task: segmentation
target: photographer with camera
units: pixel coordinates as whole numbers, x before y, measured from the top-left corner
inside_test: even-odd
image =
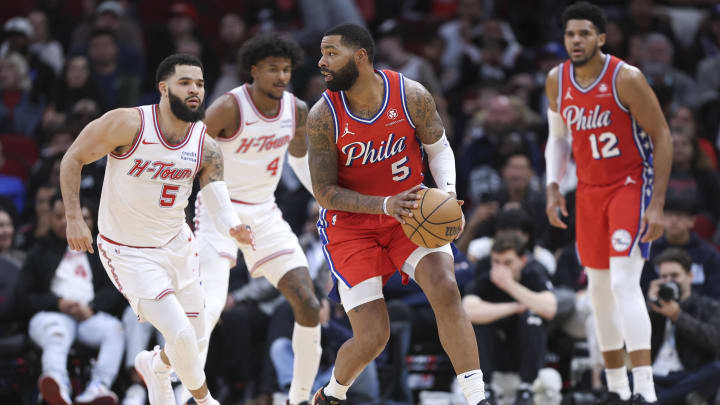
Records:
[[[659,272],[660,278],[652,281],[647,294],[649,303],[652,331],[651,353],[653,362],[652,366],[658,400],[659,404],[706,404],[708,399],[716,392],[720,382],[720,362],[716,360],[720,350],[720,301],[698,294],[693,294],[692,287],[693,275],[691,271],[692,259],[685,250],[677,248],[668,248],[655,259],[654,263]]]

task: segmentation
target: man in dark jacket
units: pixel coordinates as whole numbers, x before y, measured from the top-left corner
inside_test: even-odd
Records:
[[[700,238],[693,230],[698,207],[698,205],[693,196],[672,194],[667,197],[665,208],[665,232],[664,236],[652,243],[650,260],[646,264],[642,274],[641,281],[643,291],[647,291],[651,281],[658,278],[658,269],[653,264],[653,259],[670,247],[676,247],[684,249],[692,259],[691,271],[692,275],[693,292],[702,295],[713,297],[720,297],[720,254],[714,246]]]
[[[720,361],[716,360],[720,350],[720,302],[693,292],[692,258],[683,249],[669,248],[654,260],[661,277],[651,283],[648,294],[652,327],[652,340],[651,353],[653,361],[653,370],[658,400],[660,404],[704,403],[702,402],[684,402],[694,396],[696,401],[701,401],[714,393],[720,383]]]
[[[58,194],[51,201],[51,232],[46,238],[39,240],[28,256],[22,269],[15,294],[19,310],[26,316],[30,317],[29,335],[42,350],[42,374],[38,383],[43,398],[51,405],[71,405],[69,377],[66,364],[69,350],[76,338],[84,344],[99,348],[99,354],[93,370],[91,380],[84,392],[75,398],[75,404],[88,404],[94,401],[117,404],[117,396],[109,390],[118,372],[123,353],[124,343],[121,323],[117,317],[124,307],[124,300],[114,287],[106,274],[97,256],[70,250],[65,237],[66,222],[64,204]],[[89,209],[83,207],[83,213],[87,222],[94,221]]]

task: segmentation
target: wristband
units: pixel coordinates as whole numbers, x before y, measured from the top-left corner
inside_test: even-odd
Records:
[[[382,207],[383,209],[384,214],[390,216],[390,215],[387,211],[387,201],[389,200],[390,196],[388,196],[384,198]]]

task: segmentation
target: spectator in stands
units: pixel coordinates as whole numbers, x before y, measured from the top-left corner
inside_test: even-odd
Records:
[[[124,345],[121,322],[117,318],[125,306],[123,297],[115,288],[102,267],[97,253],[76,252],[69,249],[65,236],[66,225],[64,205],[60,196],[56,194],[51,200],[51,233],[35,245],[24,264],[16,290],[17,303],[23,314],[30,317],[29,335],[42,350],[42,373],[38,382],[41,395],[50,404],[70,404],[70,384],[67,367],[68,352],[76,339],[84,344],[99,348],[99,354],[91,378],[84,391],[75,398],[75,403],[88,404],[101,399],[116,405],[117,397],[110,389],[119,370]],[[85,203],[83,210],[83,216],[91,229],[95,228],[94,214]]]
[[[720,302],[713,298],[693,293],[692,259],[683,249],[669,248],[653,261],[660,271],[660,278],[652,282],[647,293],[649,303],[652,326],[652,341],[651,350],[655,385],[659,404],[707,404],[707,399],[715,393],[720,383],[720,363],[717,359],[720,352]]]
[[[693,230],[696,221],[697,211],[697,203],[692,195],[682,194],[671,194],[666,198],[664,219],[665,231],[664,236],[655,241],[651,247],[650,260],[654,259],[670,248],[681,248],[689,254],[692,260],[691,271],[692,275],[693,293],[711,297],[720,297],[720,252],[712,245],[698,236]],[[659,268],[652,261],[648,261],[643,270],[641,280],[644,291],[648,288],[651,281],[659,277]]]
[[[0,174],[0,196],[9,199],[14,205],[15,210],[20,213],[23,212],[25,201],[25,187],[23,181],[18,177],[4,174]],[[0,169],[1,171],[6,162],[6,157],[3,152],[3,146],[0,141]]]
[[[33,10],[28,15],[28,20],[32,25],[33,29],[29,48],[31,53],[39,56],[40,60],[52,68],[56,77],[59,77],[64,64],[64,55],[62,45],[52,37],[49,30],[47,14],[41,10]]]
[[[29,216],[29,221],[21,226],[18,231],[18,247],[22,250],[27,251],[34,245],[36,241],[46,237],[50,231],[50,221],[51,211],[50,200],[55,193],[59,190],[59,187],[45,183],[38,186],[33,195],[32,203],[34,210]]]
[[[221,66],[220,76],[215,84],[211,95],[207,98],[208,102],[213,102],[216,98],[241,84],[238,74],[237,59],[238,51],[247,37],[247,29],[245,23],[241,17],[234,13],[228,13],[223,16],[220,22],[219,29],[219,35],[217,49],[220,56]]]
[[[101,98],[100,91],[96,83],[92,78],[89,61],[85,55],[76,55],[69,58],[66,63],[61,78],[58,82],[50,102],[43,115],[43,127],[49,131],[57,128],[66,124],[72,109],[79,100],[86,99],[94,100],[96,103],[101,104]]]
[[[93,78],[100,90],[103,108],[110,109],[134,106],[139,95],[140,83],[140,77],[134,72],[123,67],[120,62],[118,40],[115,34],[111,30],[99,29],[92,32],[89,39],[88,54]]]
[[[26,252],[15,248],[15,226],[13,217],[11,211],[7,208],[0,204],[0,257],[15,264],[19,268],[24,262],[26,256]]]
[[[518,98],[498,94],[489,96],[486,108],[481,110],[469,123],[464,137],[462,141],[464,152],[458,160],[458,194],[469,201],[470,205],[483,200],[484,196],[498,191],[502,184],[500,176],[500,170],[508,156],[518,153],[523,153],[529,156],[533,169],[538,173],[541,166],[541,157],[535,133],[532,129],[533,118],[525,113],[526,108]]]
[[[481,275],[466,288],[463,306],[475,328],[482,367],[487,391],[493,391],[492,378],[494,371],[513,371],[520,374],[521,383],[517,391],[515,405],[533,405],[533,397],[531,386],[544,362],[547,339],[545,323],[555,317],[557,302],[545,269],[537,262],[530,259],[526,247],[526,242],[516,234],[507,234],[495,239],[492,249],[492,267],[490,272]]]
[[[646,59],[640,67],[647,78],[648,82],[651,86],[664,85],[672,89],[673,96],[672,101],[673,106],[684,105],[694,107],[700,105],[703,100],[701,88],[700,90],[692,77],[685,73],[674,67],[672,63],[675,51],[675,47],[668,37],[660,33],[654,32],[649,34],[646,39],[647,54]]]
[[[17,53],[23,56],[27,64],[26,71],[31,82],[27,88],[30,92],[32,102],[39,103],[46,101],[53,87],[55,78],[55,73],[52,67],[42,60],[43,56],[31,50],[30,41],[34,34],[34,30],[29,20],[23,17],[15,17],[7,20],[4,26],[5,36],[5,40],[0,47],[0,58],[12,53]]]
[[[694,111],[686,106],[679,106],[672,110],[670,116],[668,123],[671,129],[679,132],[686,133],[696,138],[701,150],[709,160],[711,167],[716,171],[718,167],[717,154],[712,142],[712,134],[703,133],[701,129],[702,124]]]
[[[705,216],[713,223],[717,222],[720,217],[720,181],[716,172],[712,170],[712,165],[700,148],[696,138],[685,131],[672,131],[673,143],[673,154],[672,169],[668,187],[668,194],[684,194],[694,196],[698,204],[699,214]]]
[[[474,213],[463,232],[469,235],[484,235],[479,237],[461,237],[458,241],[458,248],[466,247],[466,253],[470,262],[477,264],[477,273],[481,274],[490,271],[491,263],[491,252],[494,239],[507,234],[513,234],[517,235],[526,242],[526,246],[531,258],[541,263],[550,276],[554,274],[556,267],[556,261],[552,252],[536,243],[535,223],[529,213],[523,208],[514,204],[507,204],[498,214],[493,221],[477,226],[475,222]],[[492,209],[493,202],[482,205],[480,209]],[[483,226],[487,226],[488,232],[482,230]]]
[[[32,84],[29,74],[27,62],[23,56],[14,52],[0,56],[0,133],[7,133],[22,134],[28,136],[33,136],[42,116],[42,103],[33,101],[30,90]]]

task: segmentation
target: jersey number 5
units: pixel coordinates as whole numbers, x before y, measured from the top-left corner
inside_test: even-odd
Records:
[[[160,206],[164,208],[169,208],[173,206],[180,186],[167,184],[163,184],[161,195],[159,202]]]
[[[409,167],[403,165],[408,162],[408,157],[406,156],[401,159],[391,164],[393,177],[391,178],[395,181],[402,181],[409,177],[411,171]]]
[[[618,142],[617,137],[614,133],[608,132],[604,132],[598,137],[594,134],[589,135],[589,139],[593,158],[597,160],[616,157],[622,154],[617,146]],[[599,146],[600,142],[602,145],[601,149]]]

